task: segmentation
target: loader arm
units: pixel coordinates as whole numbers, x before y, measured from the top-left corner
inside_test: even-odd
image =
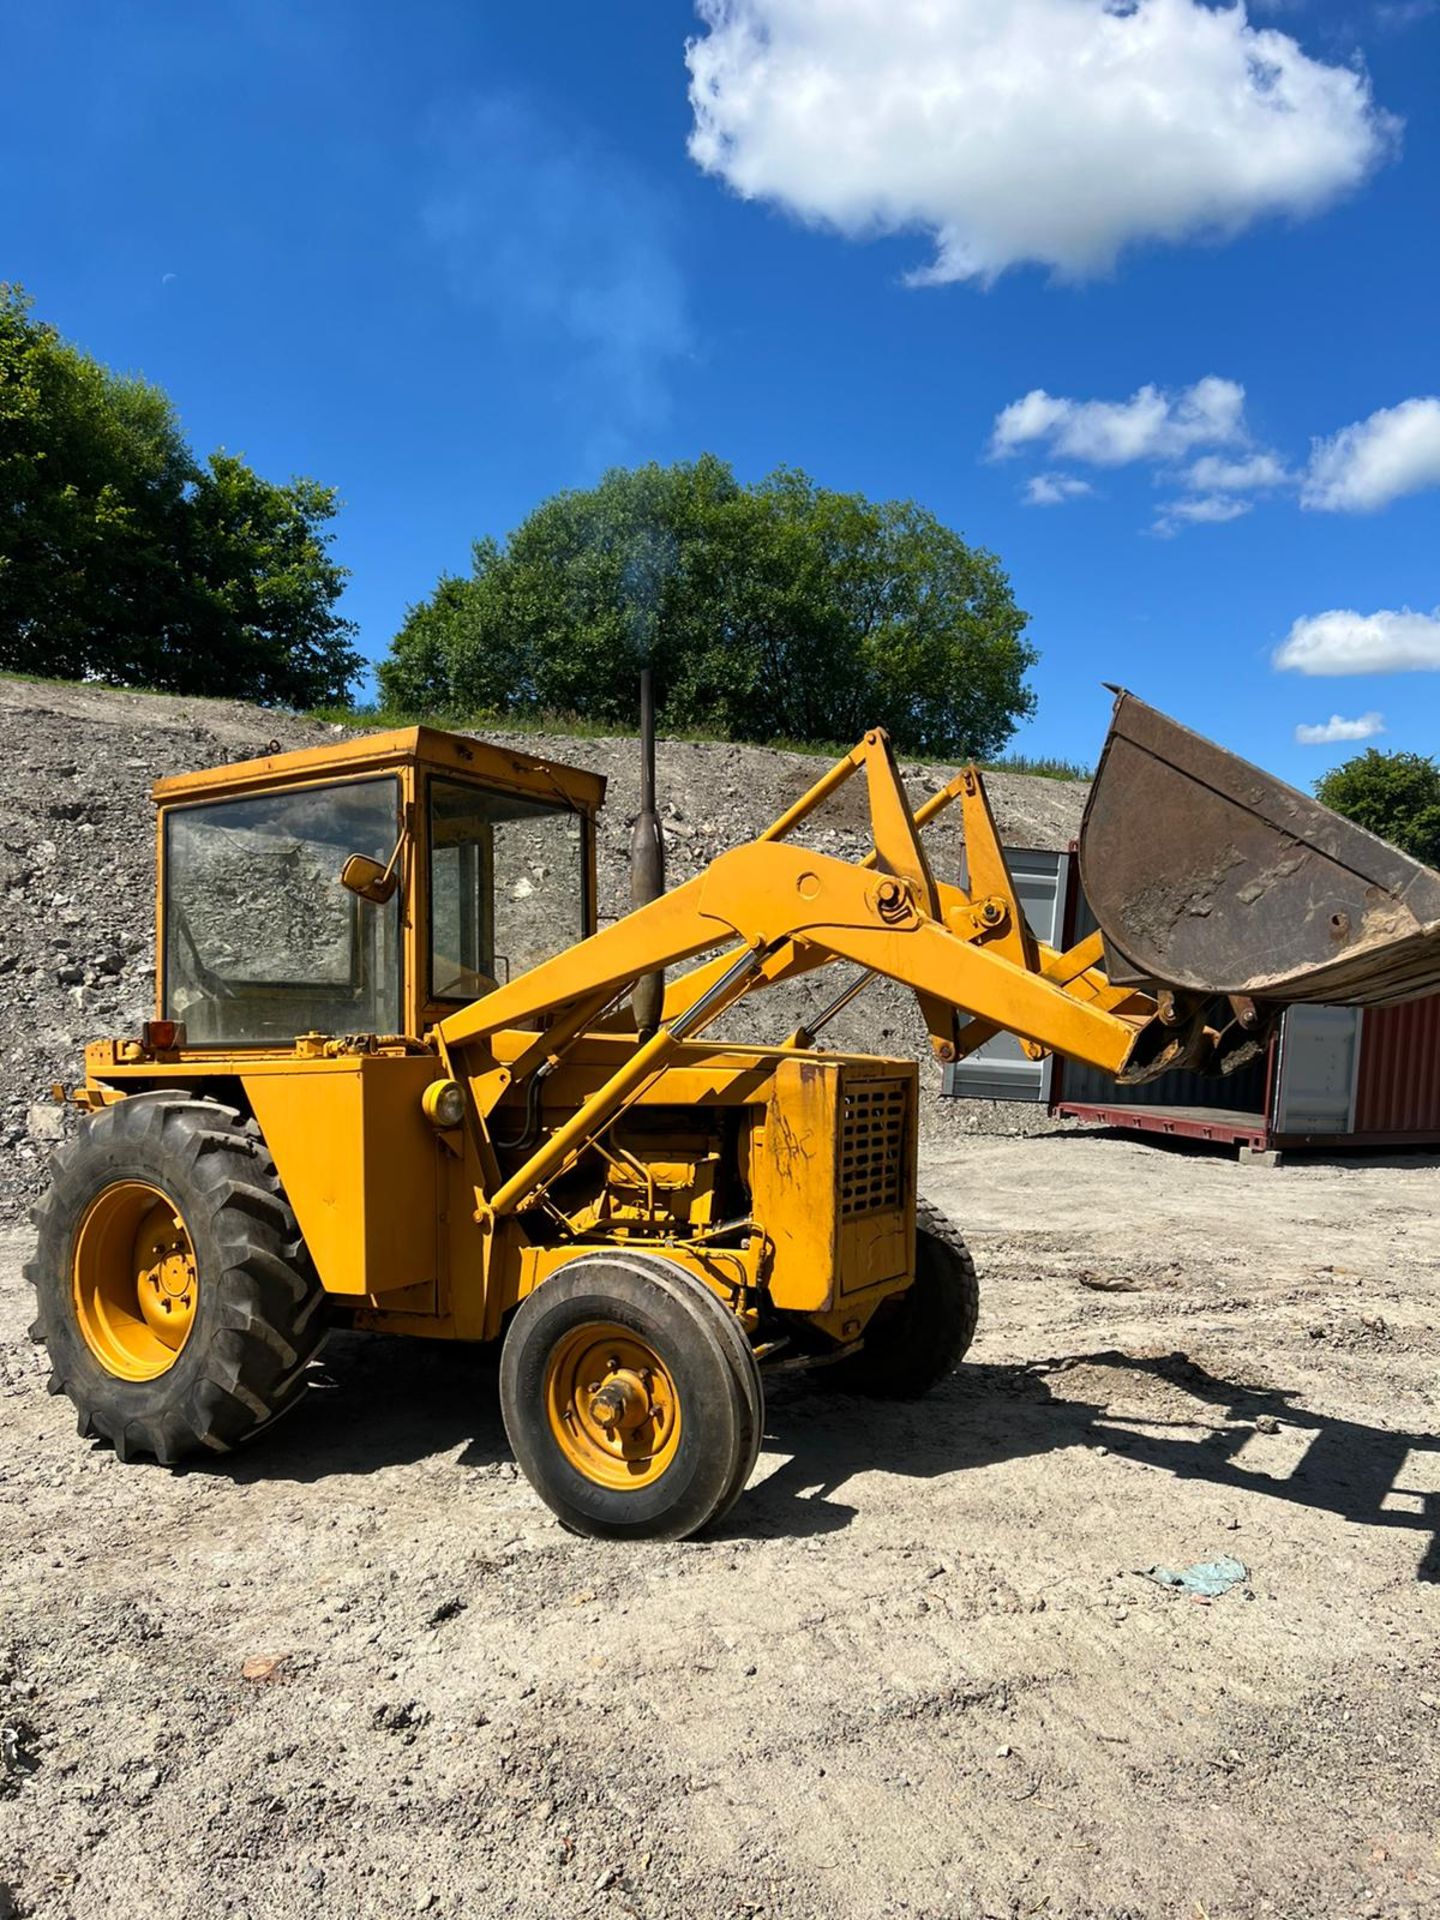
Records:
[[[481,1218],[494,1218],[536,1201],[670,1062],[681,1045],[750,993],[839,959],[914,991],[938,1056],[949,1060],[981,1043],[970,1029],[1013,1032],[1035,1050],[1057,1050],[1118,1075],[1155,1010],[1146,996],[1107,985],[1093,940],[1066,956],[1039,945],[1025,927],[976,769],[967,769],[918,814],[912,813],[885,735],[876,730],[757,840],[720,856],[699,876],[447,1018],[436,1031],[445,1058],[467,1078],[482,1125],[502,1097],[530,1074],[552,1070],[569,1046],[645,975],[720,948],[718,956],[670,986],[660,1028],[502,1184],[476,1199]],[[852,863],[787,843],[784,837],[852,775],[866,772],[874,851],[864,862]],[[937,883],[920,841],[920,823],[959,799],[984,894]],[[534,1041],[511,1071],[497,1067],[485,1044],[488,1035],[544,1022]]]
[[[570,1008],[627,992],[636,978],[722,943],[740,943],[726,970],[700,998],[664,1024],[499,1188],[476,1200],[481,1219],[502,1215],[537,1199],[673,1059],[681,1046],[749,993],[792,970],[797,955],[847,959],[912,989],[924,1006],[985,1017],[1038,1046],[1057,1050],[1118,1075],[1132,1053],[1145,1022],[1142,1015],[1116,1013],[1064,985],[945,925],[919,902],[915,884],[786,844],[756,842],[721,856],[700,876],[444,1021],[437,1034],[452,1063],[493,1034],[556,1013],[568,1033]],[[514,1082],[513,1074],[471,1073],[478,1106],[493,1106]],[[532,1051],[557,1058],[565,1041],[543,1032]],[[488,1083],[488,1103],[477,1091]]]
[[[450,1053],[503,1029],[520,1027],[577,1003],[617,997],[643,973],[684,960],[723,943],[733,946],[717,979],[678,1010],[666,1007],[666,1027],[682,1024],[719,988],[745,952],[758,957],[747,991],[837,958],[848,959],[964,1016],[979,1015],[1024,1038],[1115,1072],[1123,1065],[1142,1021],[1071,991],[1087,974],[1065,981],[1063,964],[1051,978],[1038,967],[1028,969],[968,931],[956,931],[921,905],[911,884],[805,849],[758,841],[719,856],[700,876],[442,1021],[439,1034]]]
[[[1154,1003],[1130,989],[1111,988],[1102,968],[1103,942],[1097,933],[1064,954],[1035,939],[1025,922],[979,769],[972,765],[962,770],[913,813],[913,829],[926,827],[951,805],[959,802],[971,881],[969,889],[935,881],[937,915],[951,931],[980,940],[1029,971],[1038,971],[1079,998],[1108,1008],[1149,1015]],[[872,734],[762,836],[762,842],[781,838],[804,820],[869,753],[879,763],[872,777],[872,818],[874,785],[888,773],[897,790],[901,786],[890,755]],[[943,1033],[930,1026],[932,1045],[942,1064],[966,1057],[1006,1028],[1003,1019],[976,1016],[960,1024],[943,1020]],[[737,956],[732,950],[693,968],[669,985],[664,1002],[665,1017],[672,1020],[711,988]],[[772,985],[816,970],[840,957],[811,943],[791,942],[789,953],[771,976]],[[853,983],[809,1025],[796,1030],[790,1045],[810,1045],[824,1024],[876,976],[869,973]],[[882,826],[876,822],[876,845],[859,865],[873,871],[889,856],[880,852]]]
[[[1226,1073],[1258,1051],[1284,1004],[1327,997],[1371,1005],[1440,987],[1440,876],[1121,691],[1081,832],[1081,864],[1101,930],[1063,954],[1038,942],[1025,924],[978,769],[965,768],[917,812],[911,810],[885,733],[873,730],[756,840],[719,857],[698,877],[447,1018],[435,1031],[441,1053],[469,1082],[487,1180],[494,1167],[484,1123],[507,1091],[552,1070],[584,1032],[624,1025],[614,1009],[640,976],[721,950],[669,986],[659,1028],[500,1185],[475,1196],[481,1221],[534,1203],[673,1060],[680,1047],[749,993],[844,959],[863,970],[820,1017],[829,1017],[871,978],[888,978],[914,991],[937,1057],[950,1062],[1005,1031],[1036,1056],[1051,1049],[1134,1082],[1178,1065]],[[848,862],[789,844],[787,836],[851,778],[865,772],[873,849],[861,862]],[[970,873],[968,890],[936,881],[920,838],[920,827],[957,801],[963,814]],[[510,1070],[486,1046],[487,1036],[512,1027],[539,1029]],[[794,1050],[810,1044],[817,1020],[786,1043]]]
[[[1035,940],[1024,920],[978,768],[966,767],[913,814],[885,733],[874,729],[755,841],[718,857],[703,874],[453,1015],[439,1029],[447,1047],[549,1015],[553,1026],[571,1027],[567,1011],[584,1011],[574,1028],[628,1024],[627,1013],[603,1014],[638,977],[722,946],[723,950],[668,985],[662,1019],[670,1027],[716,989],[745,950],[765,950],[765,965],[751,986],[780,984],[846,957],[917,992],[938,1057],[948,1062],[1004,1030],[1039,1048],[1074,1052],[1090,1064],[1105,1065],[1154,1011],[1154,1002],[1130,988],[1111,988],[1100,966],[1101,945],[1094,935],[1065,955]],[[856,864],[799,850],[806,888],[774,850],[855,773],[865,771],[874,849]],[[885,951],[884,963],[860,959],[866,931],[919,932],[925,927],[947,935],[956,952],[982,953],[985,963],[939,982],[914,964],[923,941]],[[919,832],[957,800],[961,806],[973,886],[968,890],[935,880]],[[1072,1007],[1121,1019],[1071,1022]],[[1023,1025],[1038,1017],[1052,1037]]]

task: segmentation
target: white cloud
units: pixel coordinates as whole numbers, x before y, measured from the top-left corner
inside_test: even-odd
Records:
[[[688,45],[693,159],[746,198],[766,200],[809,222],[855,237],[921,231],[934,238],[935,261],[911,278],[923,284],[989,278],[1023,262],[1040,263],[1071,277],[1106,269],[1128,244],[1235,233],[1264,215],[1308,215],[1360,183],[1393,146],[1400,123],[1376,107],[1362,71],[1309,58],[1290,34],[1250,24],[1243,5],[1217,6],[1194,0],[731,0],[696,0],[705,31]]]
[[[1173,535],[1186,525],[1228,523],[1251,512],[1251,502],[1236,497],[1216,494],[1181,498],[1167,503],[1155,521],[1152,531],[1166,537]]]
[[[1281,459],[1272,452],[1250,450],[1245,415],[1245,389],[1237,382],[1211,374],[1176,392],[1148,383],[1124,401],[1080,400],[1034,389],[1002,410],[995,421],[989,448],[992,458],[1006,458],[1032,448],[1053,457],[1107,468],[1146,462],[1169,469],[1162,477],[1184,492],[1161,508],[1151,531],[1169,538],[1191,524],[1218,524],[1236,519],[1251,511],[1251,500],[1239,496],[1269,491],[1290,478]],[[1026,504],[1057,505],[1089,484],[1052,471],[1039,473],[1028,482]],[[1177,465],[1203,447],[1232,449],[1201,454],[1183,471]]]
[[[1315,439],[1305,473],[1292,470],[1278,452],[1254,448],[1246,421],[1246,393],[1241,383],[1212,374],[1176,391],[1147,382],[1126,400],[1077,399],[1034,388],[1001,410],[995,420],[989,446],[990,457],[1004,459],[1031,450],[1051,459],[1111,468],[1144,462],[1164,469],[1157,477],[1180,493],[1163,507],[1153,531],[1171,535],[1184,525],[1239,518],[1259,496],[1298,486],[1306,508],[1357,512],[1377,509],[1404,495],[1440,485],[1440,396],[1416,397],[1377,412],[1326,439]],[[1025,498],[1029,504],[1055,505],[1078,489],[1073,479],[1047,471],[1030,480]]]
[[[1302,745],[1325,745],[1369,739],[1385,732],[1383,715],[1373,711],[1350,720],[1337,714],[1325,722],[1317,724],[1296,724],[1295,741]]]
[[[1418,24],[1433,16],[1440,8],[1436,0],[1381,0],[1374,8],[1375,19],[1382,28],[1392,31],[1401,31]]]
[[[1394,407],[1378,411],[1327,439],[1315,440],[1302,494],[1302,505],[1320,510],[1362,512],[1375,510],[1404,495],[1440,485],[1440,396],[1410,398]]]
[[[1187,526],[1228,523],[1251,512],[1254,499],[1241,496],[1260,496],[1288,483],[1291,477],[1282,460],[1273,452],[1261,451],[1236,457],[1219,454],[1201,455],[1182,474],[1167,476],[1183,485],[1187,492],[1163,505],[1151,531],[1170,538]]]
[[[1352,610],[1335,610],[1297,620],[1274,656],[1274,666],[1314,676],[1328,676],[1413,671],[1440,671],[1440,608],[1430,615],[1405,609],[1364,615]]]
[[[1059,457],[1108,466],[1181,457],[1195,447],[1241,444],[1247,439],[1244,421],[1245,390],[1239,383],[1212,375],[1175,394],[1147,384],[1123,402],[1062,398],[1036,388],[1001,411],[996,420],[991,443],[991,454],[1003,458],[1029,445],[1042,445]]]
[[[1198,492],[1263,492],[1285,485],[1292,477],[1278,456],[1270,452],[1260,452],[1243,458],[1231,459],[1216,455],[1205,455],[1193,463],[1184,476],[1187,485]]]
[[[1043,473],[1030,478],[1024,496],[1025,505],[1051,506],[1064,504],[1068,500],[1093,494],[1094,489],[1091,483],[1076,476],[1062,473]]]

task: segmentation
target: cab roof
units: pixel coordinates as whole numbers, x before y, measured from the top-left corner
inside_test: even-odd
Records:
[[[427,771],[463,776],[490,787],[536,797],[564,800],[565,805],[592,815],[603,805],[606,777],[458,734],[420,726],[366,734],[330,745],[276,753],[195,772],[165,777],[155,782],[151,792],[157,805],[184,804],[322,780],[398,769],[410,763]]]

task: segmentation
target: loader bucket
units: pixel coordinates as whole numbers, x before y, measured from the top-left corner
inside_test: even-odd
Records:
[[[1440,876],[1308,797],[1173,721],[1122,690],[1086,810],[1080,842],[1081,882],[1105,939],[1107,972],[1113,984],[1162,986],[1202,995],[1246,996],[1260,1002],[1378,1005],[1440,990]]]

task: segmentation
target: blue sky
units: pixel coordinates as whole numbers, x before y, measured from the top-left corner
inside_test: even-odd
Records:
[[[591,480],[610,462],[718,453],[747,478],[791,462],[836,487],[917,498],[1006,563],[1040,651],[1038,716],[1013,742],[1027,751],[1094,756],[1115,679],[1289,777],[1307,783],[1355,745],[1297,743],[1296,726],[1381,716],[1380,746],[1440,747],[1440,116],[1440,5],[1417,0],[1284,0],[1227,12],[1186,0],[825,0],[510,5],[252,0],[96,6],[53,0],[0,26],[8,105],[0,135],[0,274],[26,283],[42,316],[116,367],[142,371],[172,392],[196,447],[230,446],[274,478],[305,472],[340,487],[339,555],[354,572],[345,603],[372,658],[442,569],[464,569],[472,537],[507,532],[544,493]]]

